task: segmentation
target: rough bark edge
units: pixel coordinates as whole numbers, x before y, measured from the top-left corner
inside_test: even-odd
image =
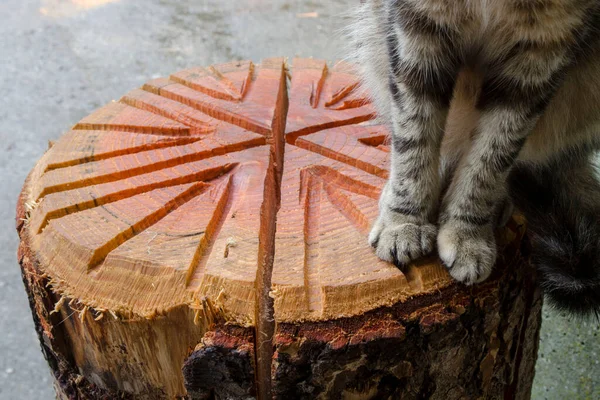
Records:
[[[536,273],[527,263],[528,245],[525,239],[520,249],[515,245],[512,259],[507,260],[488,282],[467,290],[455,284],[433,295],[369,312],[357,317],[323,322],[297,324],[280,324],[275,337],[274,396],[281,399],[340,398],[344,395],[367,395],[371,398],[442,398],[446,400],[464,398],[484,398],[529,399],[534,374],[541,318],[542,294],[536,283]],[[442,351],[452,350],[452,340],[463,340],[460,351],[466,352],[464,361],[445,370],[444,365],[454,362],[454,357],[432,361],[418,362],[435,353],[435,349]],[[448,389],[443,397],[436,393],[436,379]],[[453,368],[457,371],[456,381],[446,379]],[[420,308],[415,312],[415,302]]]
[[[42,352],[54,379],[53,386],[58,400],[76,400],[149,399],[164,399],[167,395],[159,388],[147,388],[146,393],[134,394],[116,390],[109,390],[99,387],[80,374],[73,360],[67,356],[69,352],[59,315],[52,312],[62,297],[52,291],[50,281],[39,269],[29,245],[30,239],[24,227],[28,218],[25,201],[27,195],[25,189],[19,195],[16,214],[16,228],[21,240],[18,249],[18,260],[21,267],[21,275],[28,298],[34,324]],[[248,394],[240,398],[254,398],[256,392],[254,368],[254,336],[252,328],[244,328],[231,325],[223,325],[213,331],[209,331],[187,360],[183,367],[184,377],[189,380],[191,392],[186,398],[195,399],[231,399],[231,394],[240,392],[231,389],[237,385]],[[232,375],[231,385],[225,385],[223,389],[218,389],[205,385],[203,390],[202,386],[194,385],[193,377],[190,373],[190,367],[209,362],[215,353],[221,354],[219,360],[225,366],[231,361],[248,367],[248,374],[242,379]],[[62,304],[69,314],[77,312],[67,304]],[[29,176],[25,182],[24,188],[28,188]]]
[[[27,295],[36,332],[39,340],[42,353],[48,364],[54,379],[53,385],[58,399],[65,400],[98,399],[104,400],[115,399],[133,399],[133,395],[120,391],[111,391],[101,388],[87,380],[74,366],[74,361],[64,356],[66,345],[58,316],[50,314],[60,298],[49,287],[51,282],[37,267],[29,245],[29,238],[23,227],[27,222],[28,216],[25,208],[26,192],[23,188],[17,203],[16,220],[16,226],[20,239],[17,256],[21,269],[21,275]],[[24,188],[27,188],[29,183],[30,174],[25,181]]]
[[[230,325],[217,327],[214,331],[207,332],[201,341],[185,361],[183,368],[185,386],[190,400],[229,399],[254,399],[257,393],[255,378],[255,366],[254,335],[252,329],[238,327]]]

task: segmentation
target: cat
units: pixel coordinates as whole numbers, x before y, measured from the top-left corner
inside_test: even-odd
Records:
[[[525,214],[532,247],[532,263],[538,268],[543,287],[554,304],[577,314],[597,313],[600,309],[600,190],[594,158],[600,145],[600,0],[366,0],[360,5],[350,28],[353,57],[379,113],[391,127],[391,173],[379,199],[379,213],[368,238],[378,257],[401,267],[435,250],[453,278],[470,286],[489,277],[497,256],[494,229],[508,220],[514,205]]]

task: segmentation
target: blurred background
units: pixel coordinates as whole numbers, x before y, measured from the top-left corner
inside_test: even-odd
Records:
[[[310,56],[331,61],[343,57],[343,39],[338,33],[344,23],[342,16],[358,4],[359,0],[296,1],[284,0],[0,0],[0,156],[0,399],[54,399],[51,376],[40,351],[16,258],[18,239],[14,226],[14,213],[17,197],[26,175],[47,148],[49,140],[53,140],[90,112],[150,79],[192,66],[247,59],[257,62],[271,56]],[[600,399],[600,329],[598,320],[573,320],[546,307],[544,314],[536,376],[533,399]]]

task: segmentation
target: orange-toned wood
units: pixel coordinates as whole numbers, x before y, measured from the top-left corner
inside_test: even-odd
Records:
[[[377,199],[388,175],[388,129],[373,122],[374,112],[349,64],[341,62],[330,67],[322,60],[296,59],[289,66],[281,59],[269,59],[258,65],[245,61],[179,71],[167,78],[154,79],[86,117],[60,138],[37,164],[26,182],[20,203],[22,251],[28,259],[23,266],[34,301],[41,303],[35,312],[50,347],[74,365],[96,389],[154,397],[157,387],[167,397],[186,395],[181,367],[188,352],[196,347],[216,322],[254,328],[253,360],[259,398],[270,397],[275,325],[349,318],[456,286],[436,258],[422,260],[403,271],[378,259],[365,241],[369,228],[377,213]],[[515,225],[506,232],[518,237],[523,233]]]

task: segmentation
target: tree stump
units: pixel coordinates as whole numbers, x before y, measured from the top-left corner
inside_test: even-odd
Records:
[[[150,82],[89,115],[53,144],[28,176],[18,205],[19,259],[42,349],[54,374],[57,396],[64,399],[121,398],[158,399],[184,397],[195,399],[268,398],[378,399],[383,398],[528,398],[533,377],[542,300],[526,258],[523,221],[516,216],[498,236],[500,256],[493,278],[470,289],[454,282],[434,256],[402,270],[377,259],[365,238],[377,214],[377,198],[388,174],[388,130],[374,121],[374,110],[361,91],[352,67],[342,62],[329,69],[323,60],[295,59],[289,68],[283,59],[267,59],[258,66],[246,61],[185,70]]]

